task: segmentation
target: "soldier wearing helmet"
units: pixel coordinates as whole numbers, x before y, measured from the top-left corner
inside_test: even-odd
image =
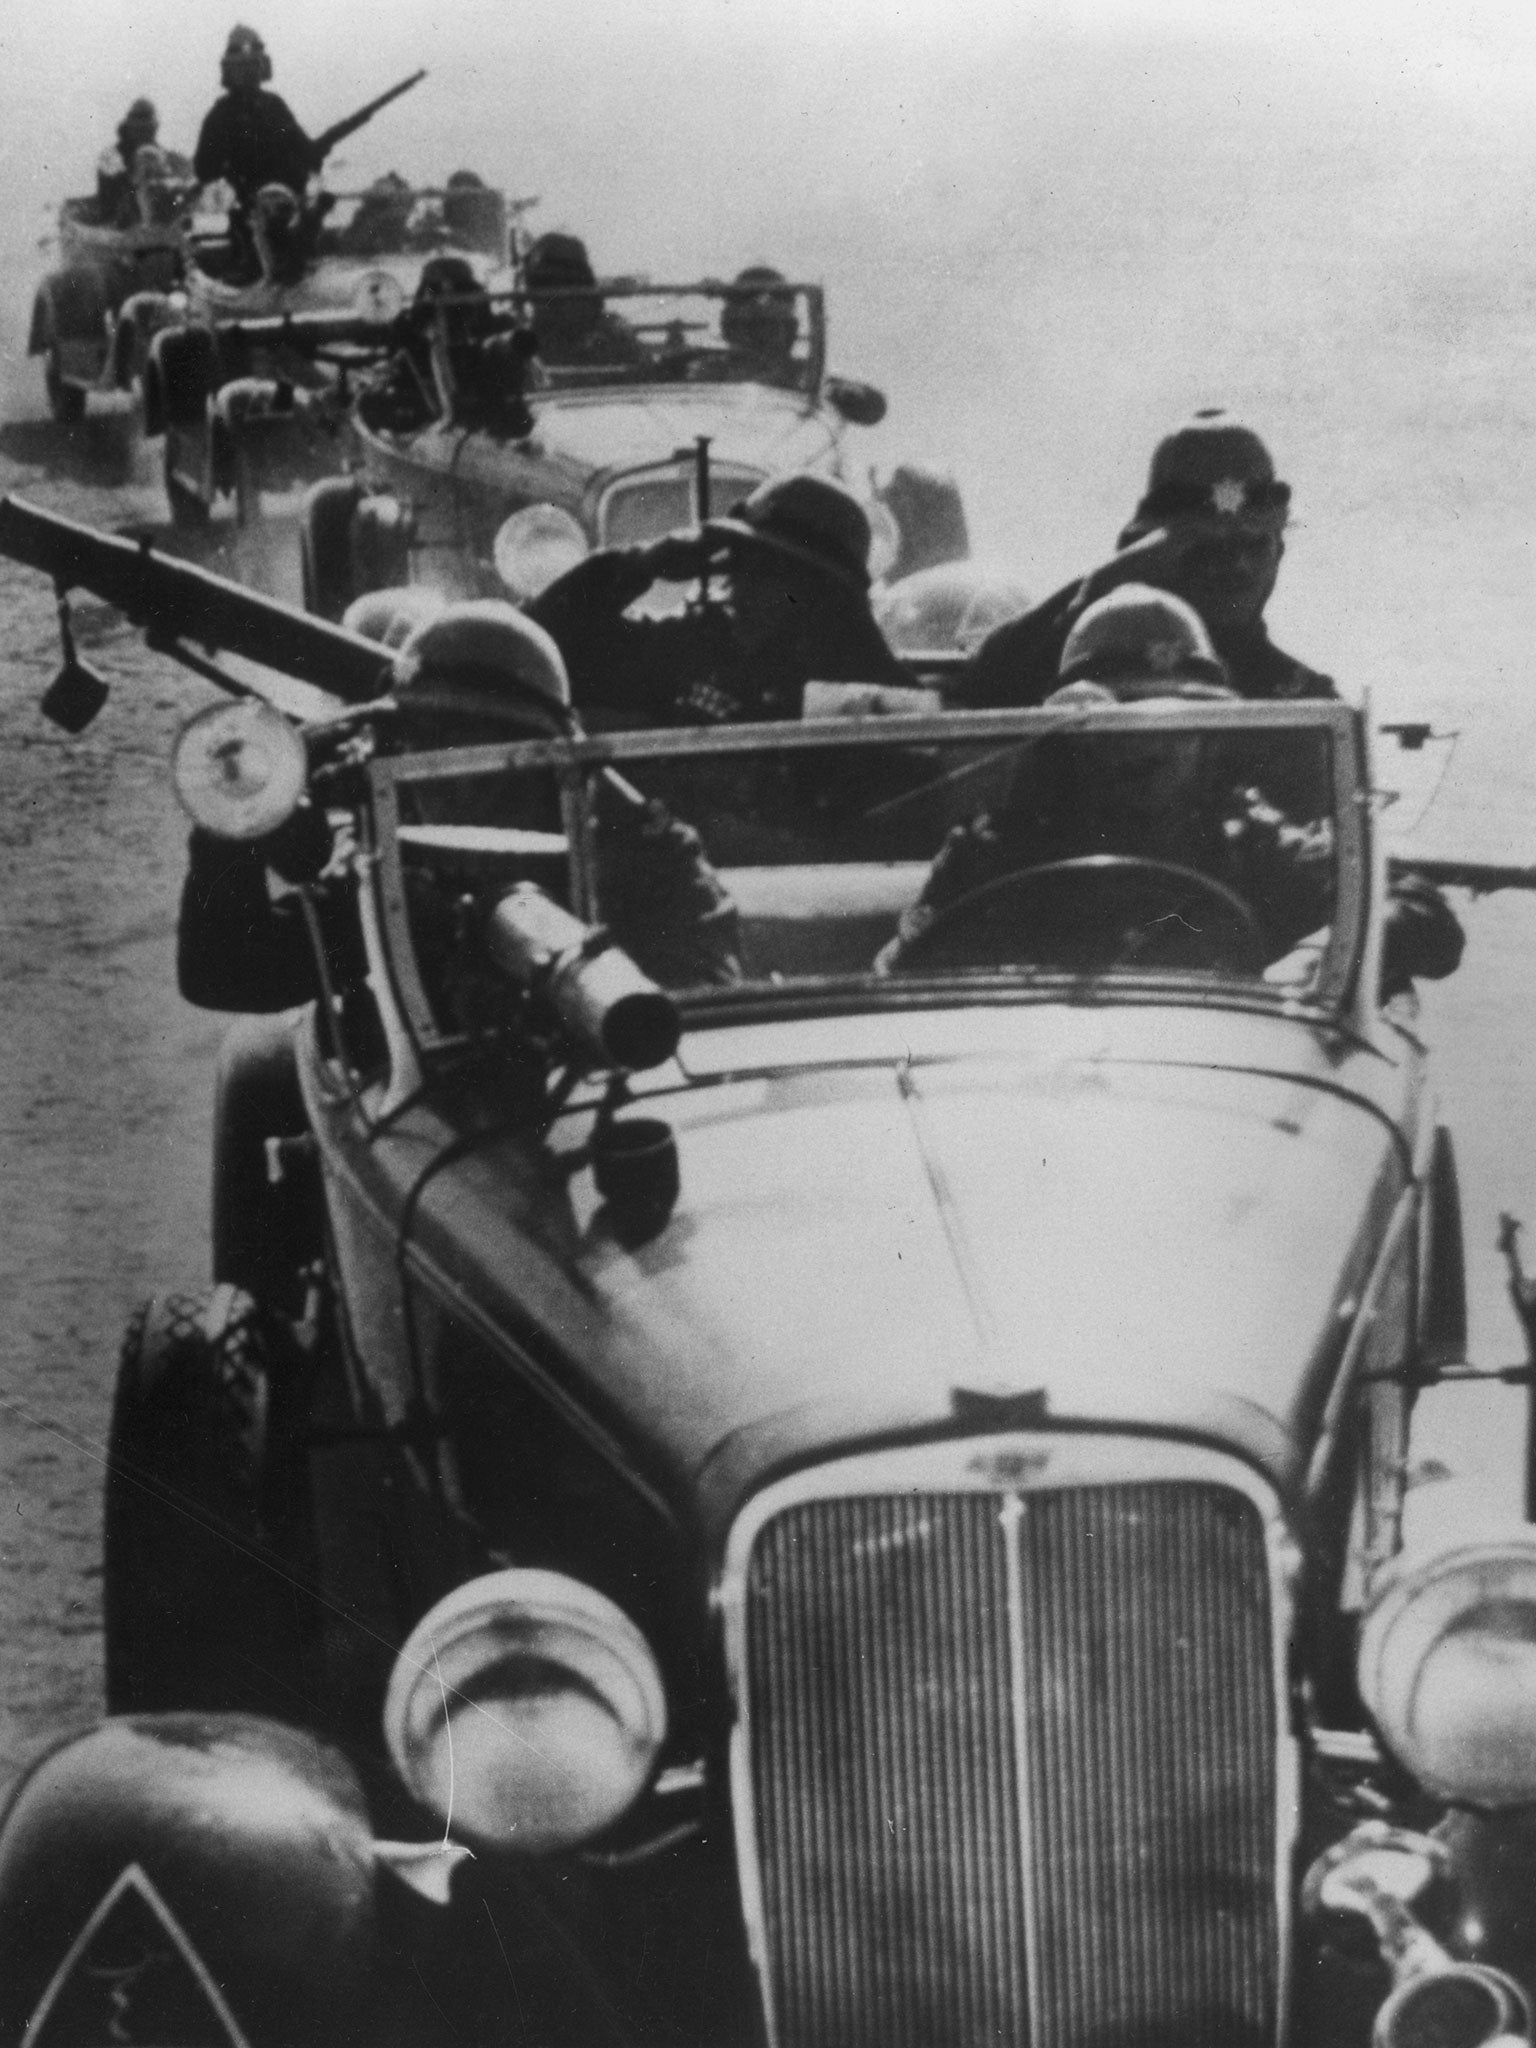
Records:
[[[196,178],[204,185],[223,180],[233,188],[239,209],[248,210],[261,187],[277,184],[302,195],[310,177],[320,168],[321,152],[302,129],[283,98],[265,88],[273,67],[262,38],[254,29],[238,24],[231,30],[220,65],[224,90],[202,123],[193,161]]]
[[[569,233],[554,231],[540,235],[529,250],[523,266],[523,282],[529,298],[540,361],[549,366],[622,367],[640,364],[645,358],[631,327],[605,306],[584,241]]]
[[[743,269],[731,283],[720,316],[720,337],[742,368],[754,381],[794,388],[799,374],[793,353],[799,336],[799,322],[793,293],[788,290],[782,273],[768,265],[753,265]]]
[[[992,633],[974,656],[954,695],[956,703],[970,709],[1040,703],[1056,688],[1061,651],[1075,623],[1093,602],[1121,584],[1136,582],[1172,593],[1194,607],[1208,631],[1238,696],[1256,699],[1324,698],[1336,695],[1332,680],[1277,649],[1268,635],[1263,616],[1278,575],[1291,494],[1261,437],[1219,408],[1202,410],[1160,442],[1153,456],[1145,492],[1118,542],[1116,556]]]
[[[492,599],[446,604],[414,589],[371,593],[354,604],[343,623],[397,649],[392,666],[393,716],[379,719],[380,743],[414,752],[579,734],[562,657],[547,633],[508,603]],[[356,986],[362,970],[347,880],[330,866],[331,843],[323,815],[305,808],[267,841],[237,845],[193,829],[178,935],[178,981],[184,998],[204,1008],[271,1014],[311,1001],[317,992],[306,922],[296,901],[270,891],[269,870],[279,879],[317,875],[337,987]],[[674,985],[736,978],[734,915],[692,832],[614,776],[603,782],[595,828],[599,867],[609,869],[604,911],[618,938],[647,972]],[[507,824],[561,830],[554,785],[545,777],[527,798],[540,816],[511,816],[508,791],[475,778],[432,785],[433,817],[415,822]]]
[[[527,609],[561,644],[578,704],[630,723],[685,725],[800,716],[804,686],[810,680],[909,683],[875,623],[869,602],[869,522],[857,499],[829,478],[797,473],[763,483],[728,516],[642,546],[599,550],[556,579]],[[656,582],[718,576],[721,600],[678,617],[632,619],[625,614]]]
[[[945,914],[991,890],[998,898],[997,958],[1061,965],[1234,966],[1250,973],[1281,958],[1332,920],[1332,825],[1326,817],[1292,820],[1247,779],[1241,748],[1189,729],[1163,727],[1159,714],[1184,702],[1236,698],[1213,638],[1195,607],[1163,591],[1135,583],[1122,585],[1086,608],[1066,636],[1050,707],[1137,705],[1145,718],[1145,732],[1049,735],[1022,757],[1004,803],[951,833],[882,962],[887,969],[920,968],[933,952]],[[1394,891],[1384,940],[1382,997],[1404,992],[1415,977],[1439,978],[1456,967],[1462,949],[1461,929],[1436,890],[1406,883]],[[1013,876],[1022,879],[1017,913],[997,892]],[[1065,868],[1034,893],[1022,878]],[[1177,900],[1181,875],[1193,884],[1188,906]]]
[[[152,101],[143,97],[133,100],[117,129],[114,143],[100,156],[97,166],[97,219],[104,226],[131,226],[138,221],[138,210],[135,180],[136,159],[141,148],[153,147],[158,137],[158,113]]]

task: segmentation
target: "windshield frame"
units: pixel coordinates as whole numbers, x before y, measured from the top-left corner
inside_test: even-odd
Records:
[[[1096,1005],[1161,1001],[1183,1006],[1252,1008],[1329,1023],[1348,1023],[1368,935],[1372,856],[1364,720],[1359,710],[1338,701],[1188,703],[1159,710],[1159,734],[1314,730],[1329,734],[1332,766],[1335,892],[1334,920],[1315,983],[1306,991],[1249,977],[1209,978],[1171,970],[1115,970],[1091,975],[1019,964],[984,970],[810,978],[672,991],[691,1026],[828,1010],[928,1008],[1051,1000]],[[558,783],[567,839],[573,911],[599,922],[592,821],[585,793],[594,771],[640,763],[825,749],[1004,742],[1071,732],[1147,732],[1146,713],[1129,706],[1072,707],[657,729],[376,756],[368,768],[382,918],[397,991],[411,1034],[426,1053],[463,1041],[439,1028],[418,974],[408,926],[400,847],[401,791],[442,778],[465,779],[517,769],[552,771]]]

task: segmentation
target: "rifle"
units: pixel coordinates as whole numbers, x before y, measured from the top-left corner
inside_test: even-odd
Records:
[[[0,498],[0,553],[51,576],[59,593],[65,641],[65,673],[78,679],[67,686],[62,674],[44,702],[44,711],[71,730],[80,730],[100,708],[106,687],[73,659],[63,601],[69,588],[82,587],[115,607],[144,632],[147,643],[234,694],[263,695],[261,690],[217,669],[195,650],[225,650],[328,692],[350,704],[372,703],[390,686],[390,656],[376,643],[244,586],[129,539],[100,532],[7,495]]]
[[[334,147],[365,125],[388,104],[416,86],[427,74],[424,67],[393,86],[351,114],[322,132],[313,143],[317,163],[322,162]]]

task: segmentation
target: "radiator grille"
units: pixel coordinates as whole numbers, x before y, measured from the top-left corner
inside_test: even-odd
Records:
[[[1277,1764],[1269,1584],[1261,1516],[1246,1497],[1221,1484],[1159,1482],[1032,1492],[901,1493],[811,1500],[785,1508],[761,1530],[748,1566],[745,1647],[751,1782],[774,2030],[780,2048],[1162,2048],[1245,2048],[1276,2039],[1280,1965],[1275,1891]]]

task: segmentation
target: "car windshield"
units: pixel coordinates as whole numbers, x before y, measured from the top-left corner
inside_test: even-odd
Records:
[[[759,383],[813,396],[819,384],[823,359],[823,307],[819,288],[775,279],[772,283],[658,285],[627,280],[599,280],[589,288],[532,290],[515,296],[540,335],[542,366],[552,388],[655,383]]]
[[[374,768],[381,849],[394,902],[408,902],[414,873],[419,900],[492,903],[518,882],[532,882],[606,928],[652,976],[706,1006],[827,992],[885,1003],[932,1000],[934,991],[1019,993],[1157,985],[1179,998],[1335,1005],[1349,985],[1364,915],[1364,850],[1357,726],[1345,707],[1178,706],[829,720],[788,725],[642,734],[379,761]],[[451,1007],[428,967],[420,975],[427,1035],[452,1033]],[[403,913],[396,942],[419,961],[447,926],[432,910],[411,929]]]

